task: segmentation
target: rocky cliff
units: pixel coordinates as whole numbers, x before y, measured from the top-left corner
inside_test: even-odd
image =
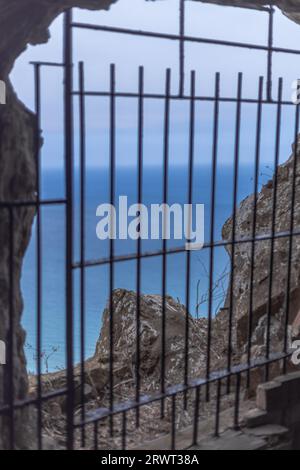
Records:
[[[255,243],[254,247],[253,296],[253,305],[252,316],[254,329],[256,328],[260,319],[270,313],[273,318],[280,317],[284,323],[288,276],[290,277],[289,308],[288,322],[292,325],[296,319],[300,309],[300,240],[298,236],[294,236],[292,242],[288,236],[281,236],[275,239],[273,246],[271,240],[261,240]],[[263,186],[257,197],[256,236],[260,237],[271,235],[272,229],[275,185],[276,183],[276,200],[274,233],[278,235],[290,231],[292,219],[294,232],[299,230],[300,224],[300,165],[298,161],[300,154],[299,140],[296,154],[293,146],[293,153],[286,163],[278,167],[276,175]],[[240,348],[245,344],[248,336],[248,325],[250,302],[252,243],[240,243],[235,246],[234,255],[234,276],[232,305],[236,324],[237,342]],[[250,195],[241,203],[236,215],[236,239],[251,239],[253,228],[254,195]],[[231,217],[223,227],[223,240],[232,240],[233,221]],[[271,272],[271,248],[274,253]],[[277,347],[282,350],[283,344],[278,341]],[[231,249],[229,245],[226,249],[231,256]],[[271,288],[271,302],[269,302],[269,294]],[[293,216],[292,213],[292,202],[294,198]],[[293,185],[294,174],[296,183]],[[295,188],[293,199],[293,187]],[[289,264],[289,254],[291,259]]]

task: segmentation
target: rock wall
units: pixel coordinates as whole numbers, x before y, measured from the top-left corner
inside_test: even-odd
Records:
[[[95,9],[108,8],[115,0],[0,0],[0,78],[7,83],[7,104],[0,107],[0,202],[14,202],[22,200],[32,201],[35,197],[36,185],[35,157],[37,153],[36,124],[35,116],[19,101],[9,81],[9,75],[15,60],[24,50],[28,44],[39,44],[47,41],[49,37],[48,28],[54,18],[67,8],[75,6]],[[33,208],[14,208],[13,215],[14,234],[13,243],[13,287],[14,291],[13,308],[14,341],[13,348],[13,377],[14,399],[23,399],[27,393],[27,373],[23,347],[25,336],[21,326],[22,300],[20,285],[22,262],[30,237],[34,213]],[[8,352],[11,345],[9,336],[10,318],[10,250],[12,242],[9,230],[10,220],[8,210],[0,207],[0,339],[6,340]],[[10,359],[6,367],[0,367],[0,404],[8,403],[11,395],[9,370],[11,369]],[[16,446],[23,448],[29,445],[30,437],[27,432],[22,432],[22,423],[27,421],[27,416],[19,413],[15,414]],[[1,420],[0,425],[0,448],[8,447],[8,422]]]
[[[275,233],[289,232],[291,226],[294,167],[296,166],[295,180],[294,231],[300,230],[300,160],[300,141],[299,139],[296,154],[293,146],[293,153],[289,160],[277,168],[277,191],[275,217]],[[233,311],[236,323],[237,341],[239,347],[246,343],[248,335],[248,324],[250,300],[251,263],[252,243],[240,243],[235,246],[234,257]],[[272,246],[270,240],[255,242],[253,298],[253,332],[261,318],[269,313],[270,259]],[[275,239],[273,249],[274,254],[270,311],[273,318],[281,318],[281,324],[284,320],[289,262],[290,236]],[[256,235],[260,237],[272,233],[272,217],[273,211],[275,175],[262,189],[258,195],[257,204]],[[300,240],[299,236],[294,236],[291,245],[290,280],[290,294],[289,324],[293,324],[300,310]],[[236,216],[236,239],[252,238],[254,199],[254,195],[250,195],[241,203]],[[223,239],[229,241],[232,237],[233,221],[231,217],[223,226]],[[230,256],[232,251],[228,245],[227,250]],[[283,343],[277,345],[282,351]],[[294,166],[294,155],[297,160]]]

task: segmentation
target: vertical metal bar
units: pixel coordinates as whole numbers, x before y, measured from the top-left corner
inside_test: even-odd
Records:
[[[172,424],[171,437],[171,450],[175,450],[176,448],[176,395],[172,395],[172,401],[171,420]]]
[[[191,89],[190,112],[189,146],[189,169],[188,192],[188,204],[192,207],[193,197],[193,172],[194,168],[195,132],[195,72],[191,71]],[[185,386],[188,386],[189,376],[189,321],[190,303],[190,299],[191,255],[190,251],[187,251],[186,262],[186,311],[185,334],[185,359],[184,382]],[[189,216],[188,226],[191,234],[192,214],[190,211]],[[187,406],[187,393],[184,394],[185,410]],[[188,241],[190,243],[190,235]]]
[[[251,354],[252,340],[253,318],[254,292],[254,276],[255,268],[254,270],[255,258],[255,243],[257,219],[257,203],[259,179],[260,155],[261,135],[262,113],[263,87],[264,79],[260,76],[259,83],[258,96],[256,136],[255,162],[254,179],[254,197],[253,208],[252,231],[252,235],[251,256],[250,279],[249,309],[248,326],[248,343],[247,360],[249,368],[251,364],[251,360],[252,352]],[[247,386],[249,389],[250,383],[250,369],[248,370],[247,377]]]
[[[167,275],[167,257],[166,253],[167,247],[167,241],[165,236],[166,230],[166,219],[164,211],[163,232],[163,248],[162,271],[162,335],[161,339],[162,343],[161,348],[162,348],[161,367],[161,393],[165,394],[165,364],[166,330],[166,297]],[[169,142],[170,120],[170,103],[171,81],[171,70],[167,69],[166,73],[165,96],[164,126],[164,162],[163,203],[167,205],[168,197],[169,167]],[[164,400],[161,401],[161,410],[162,418],[164,415]]]
[[[81,415],[82,421],[84,421],[85,415],[85,343],[85,283],[86,281],[84,264],[85,260],[86,237],[85,228],[86,202],[86,128],[85,105],[85,95],[84,97],[85,86],[84,64],[80,61],[79,68],[79,108],[80,130],[80,262],[81,266],[80,271],[80,327],[81,373],[81,388],[80,392],[81,398]],[[82,447],[85,447],[85,427],[82,425],[81,434]]]
[[[70,10],[65,13],[64,24],[64,45],[65,87],[64,91],[65,109],[65,154],[66,176],[66,198],[67,202],[66,213],[66,304],[66,344],[67,366],[67,446],[68,450],[72,450],[74,445],[74,373],[73,369],[74,359],[73,349],[74,341],[74,334],[73,330],[74,326],[73,315],[73,274],[72,270],[73,260],[73,156],[73,101],[72,94],[73,88],[72,35],[72,11]]]
[[[127,413],[125,410],[122,414],[122,450],[126,450],[127,446]]]
[[[215,424],[215,437],[219,437],[220,423],[220,414],[221,396],[221,380],[218,380],[217,385],[216,407]]]
[[[9,259],[9,321],[8,344],[8,373],[9,377],[8,382],[9,425],[9,444],[10,450],[14,450],[15,446],[15,424],[14,420],[15,416],[14,407],[15,398],[14,381],[14,367],[15,325],[15,310],[14,306],[15,296],[14,267],[15,240],[14,229],[14,210],[11,205],[9,208]]]
[[[288,328],[289,322],[290,300],[291,278],[292,257],[293,249],[293,243],[294,239],[293,235],[295,219],[296,184],[296,179],[298,168],[298,158],[297,156],[299,148],[298,138],[299,128],[299,108],[300,110],[299,104],[296,106],[295,119],[294,146],[293,176],[292,187],[291,202],[290,225],[289,229],[288,252],[288,265],[286,285],[285,310],[285,324],[284,341],[284,345],[283,352],[287,353],[289,348],[288,345]],[[283,372],[286,373],[287,369],[287,361],[285,358],[283,365]]]
[[[144,118],[144,100],[143,96],[144,92],[144,71],[143,67],[139,67],[139,88],[138,111],[138,204],[141,205],[143,192],[142,190],[143,178],[143,140]],[[137,313],[136,318],[136,401],[139,402],[140,398],[140,315],[141,277],[141,254],[142,246],[141,239],[139,236],[137,243],[137,304],[136,309]],[[137,407],[136,416],[136,425],[139,426],[140,407]],[[141,220],[140,224],[144,223]]]
[[[276,134],[274,166],[273,193],[272,214],[271,229],[270,252],[269,278],[268,295],[267,322],[266,347],[266,358],[269,359],[270,355],[270,343],[272,307],[272,298],[273,276],[274,254],[275,238],[274,238],[276,227],[276,215],[277,197],[278,175],[278,168],[280,153],[281,131],[282,100],[283,80],[281,77],[278,84],[278,98],[277,111]],[[269,376],[269,364],[266,364],[265,373],[266,382]]]
[[[234,417],[234,429],[237,430],[239,429],[239,425],[240,399],[240,395],[241,377],[239,372],[236,377],[236,385],[235,398]]]
[[[98,451],[98,422],[97,420],[94,424],[94,450]]]
[[[179,95],[181,98],[184,94],[185,82],[185,38],[184,40],[185,34],[185,0],[179,0],[179,33],[180,37],[179,46],[179,62],[180,72],[179,70],[180,75],[179,80]]]
[[[35,64],[34,68],[35,78],[35,109],[37,122],[36,126],[36,186],[37,194],[36,198],[37,206],[36,241],[36,254],[37,286],[37,296],[36,300],[37,304],[37,322],[36,326],[37,330],[37,341],[36,345],[37,353],[36,359],[37,365],[37,426],[38,449],[42,451],[42,382],[41,378],[42,372],[41,358],[42,342],[42,217],[40,205],[41,184],[40,145],[41,112],[41,78],[40,74],[41,70],[39,64]]]
[[[115,140],[116,128],[116,110],[115,87],[116,76],[115,65],[111,63],[110,70],[110,203],[113,207],[115,204],[115,184],[116,162],[116,144]],[[114,288],[114,254],[115,250],[114,237],[110,236],[110,262],[109,266],[110,270],[109,278],[110,300],[110,360],[109,383],[110,390],[109,394],[110,398],[110,410],[113,411],[114,405],[114,395],[113,391],[114,383],[114,310],[113,292]],[[113,416],[112,414],[110,419],[111,429],[111,436],[113,433]],[[112,224],[113,226],[115,221],[114,220]]]
[[[215,88],[214,111],[214,119],[213,142],[212,165],[211,187],[210,228],[210,248],[209,271],[209,288],[208,311],[207,349],[206,378],[209,381],[211,362],[211,330],[212,322],[213,300],[214,263],[214,241],[215,223],[216,189],[217,167],[218,145],[219,121],[219,110],[220,104],[219,100],[220,96],[220,73],[217,73],[215,79]],[[206,389],[206,398],[208,402],[210,396],[209,389],[209,382]]]
[[[273,52],[272,47],[273,49],[274,24],[274,15],[275,11],[273,7],[271,5],[269,12],[268,36],[268,47],[267,68],[267,91],[266,89],[267,97],[267,101],[272,101],[272,68]]]
[[[201,280],[198,280],[197,285],[197,290],[196,307],[196,318],[199,319],[199,300],[200,294],[199,292]]]
[[[240,136],[241,116],[242,83],[243,78],[243,74],[239,72],[238,77],[237,100],[236,118],[235,135],[234,166],[233,191],[233,213],[232,217],[231,260],[230,291],[229,320],[228,343],[227,369],[230,373],[232,362],[232,332],[233,326],[234,304],[234,282],[235,260],[236,227],[237,204],[238,200],[238,189],[239,167]],[[227,390],[230,394],[230,377],[229,375],[227,385]]]
[[[198,439],[199,419],[199,415],[200,395],[200,387],[198,387],[196,388],[195,397],[195,407],[194,416],[193,435],[193,443],[192,443],[195,447],[198,443]]]

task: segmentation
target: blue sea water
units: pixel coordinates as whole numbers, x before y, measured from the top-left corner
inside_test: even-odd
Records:
[[[54,370],[65,367],[65,236],[65,208],[61,206],[47,207],[42,209],[42,316],[42,350],[46,353],[43,362],[44,369]],[[95,216],[98,204],[109,203],[109,171],[104,168],[89,168],[86,174],[86,260],[105,257],[109,254],[109,243],[96,238],[96,226],[99,219]],[[101,326],[102,313],[108,300],[109,290],[109,265],[86,269],[86,357],[93,355]],[[36,369],[36,235],[34,226],[31,242],[25,258],[22,279],[22,287],[24,302],[23,325],[27,333],[26,350],[28,369],[34,373]],[[232,213],[233,203],[233,166],[218,167],[216,191],[215,240],[221,240],[221,230],[224,223]],[[196,316],[197,284],[200,296],[205,296],[208,288],[209,249],[191,252],[190,297],[190,313]],[[168,255],[168,265],[166,282],[168,294],[179,299],[181,303],[186,304],[186,253]],[[193,192],[193,203],[205,204],[205,241],[209,241],[211,193],[211,166],[197,166],[194,171]],[[163,168],[149,166],[144,169],[143,182],[143,201],[145,205],[163,202]],[[162,257],[154,257],[142,260],[142,293],[160,294],[162,290]],[[177,166],[170,169],[169,182],[168,203],[188,203],[188,168]],[[127,195],[129,204],[137,203],[137,172],[135,168],[124,167],[117,170],[116,181],[116,199],[121,195]],[[48,170],[43,173],[43,198],[55,198],[64,196],[64,175],[62,170]],[[115,288],[136,289],[136,261],[128,261],[115,264]],[[80,352],[80,338],[79,307],[80,303],[79,272],[75,271],[74,279],[75,321],[75,362],[79,362]],[[238,202],[253,191],[253,166],[246,165],[239,168]],[[75,221],[74,226],[75,242],[74,259],[79,260],[80,227],[79,220],[79,172],[75,171]],[[216,280],[221,276],[229,262],[229,258],[224,248],[215,249],[214,276]],[[115,246],[116,254],[134,253],[137,248],[137,242],[130,240],[117,240]],[[162,241],[142,241],[142,251],[151,251],[162,248]],[[168,247],[183,246],[184,240],[169,240]],[[199,315],[206,316],[208,306],[205,300],[199,310]],[[215,299],[215,309],[222,299]]]

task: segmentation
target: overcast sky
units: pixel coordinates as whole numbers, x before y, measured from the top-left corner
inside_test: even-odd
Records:
[[[122,91],[137,91],[138,65],[145,66],[145,91],[163,91],[166,67],[171,67],[173,91],[178,91],[178,44],[174,41],[165,41],[149,38],[128,37],[124,35],[75,30],[74,67],[80,59],[85,61],[86,88],[90,90],[109,90],[109,64],[115,62],[117,69],[117,90]],[[266,73],[266,53],[246,50],[203,45],[193,43],[186,46],[186,74],[188,78],[192,68],[197,72],[197,93],[213,94],[215,72],[220,71],[222,76],[221,93],[226,96],[235,96],[237,72],[244,72],[244,96],[256,98],[258,77]],[[196,36],[267,44],[267,14],[253,11],[205,5],[186,1],[186,34]],[[162,32],[179,33],[178,0],[167,0],[152,2],[141,0],[120,0],[107,12],[89,12],[77,9],[74,13],[76,21],[88,22]],[[62,161],[62,71],[45,68],[43,72],[42,122],[45,140],[43,159],[44,167],[57,167]],[[12,74],[12,80],[21,99],[31,108],[33,103],[33,69],[28,63],[33,60],[62,61],[62,17],[51,26],[51,39],[48,44],[29,48],[19,59]],[[106,99],[87,99],[88,147],[88,160],[91,165],[104,164],[108,162],[108,103]],[[122,99],[118,103],[118,156],[120,165],[134,164],[136,156],[136,102]],[[150,101],[145,106],[145,129],[146,163],[158,164],[161,160],[163,120],[163,102]],[[173,103],[171,121],[172,158],[174,163],[183,163],[188,139],[188,103]],[[198,143],[197,162],[208,163],[210,159],[213,108],[208,104],[199,104],[197,108],[196,138]],[[285,99],[290,99],[292,81],[300,76],[300,56],[276,54],[274,58],[274,85],[280,75],[285,79]],[[231,163],[234,132],[234,105],[223,105],[221,109],[221,161],[225,164]],[[277,10],[275,17],[275,45],[283,47],[296,48],[300,41],[300,27],[292,23]],[[253,159],[255,120],[255,106],[244,106],[241,148],[241,160],[245,162]],[[262,143],[266,160],[273,160],[275,112],[274,107],[264,113],[264,132]],[[293,135],[293,120],[294,108],[290,107],[283,112],[282,159],[287,159]],[[186,87],[188,93],[189,82],[187,78]],[[78,81],[75,75],[75,88]]]

